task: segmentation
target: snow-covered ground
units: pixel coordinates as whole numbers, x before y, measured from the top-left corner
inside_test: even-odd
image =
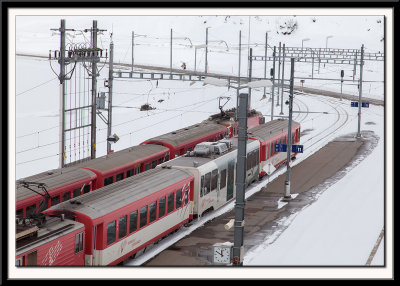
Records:
[[[392,196],[391,181],[386,181],[385,166],[390,166],[391,118],[391,111],[381,106],[372,106],[362,110],[361,131],[373,131],[380,140],[368,156],[354,163],[345,176],[325,190],[313,204],[281,222],[286,229],[273,237],[266,237],[265,242],[244,254],[244,265],[281,266],[272,268],[247,267],[233,272],[231,268],[205,269],[190,269],[191,277],[315,277],[390,277],[392,236]],[[16,16],[15,53],[47,56],[49,50],[59,50],[59,37],[49,30],[60,26],[60,19],[66,19],[67,28],[81,30],[91,27],[93,18],[98,21],[98,28],[107,29],[100,38],[99,45],[105,49],[109,49],[110,31],[115,45],[115,62],[131,63],[131,32],[142,36],[135,37],[135,63],[168,67],[170,58],[170,29],[173,29],[173,67],[178,68],[185,61],[189,69],[194,69],[194,48],[189,46],[204,44],[206,27],[210,27],[209,36],[210,47],[208,57],[209,71],[237,75],[239,30],[242,30],[242,76],[247,74],[247,49],[249,42],[255,55],[264,55],[265,34],[268,30],[268,45],[277,47],[280,41],[288,46],[300,47],[303,39],[310,38],[303,44],[315,48],[325,47],[329,34],[329,48],[359,49],[363,43],[367,52],[383,52],[384,19],[377,12],[373,15],[319,16],[238,16],[135,16],[89,16]],[[237,91],[196,83],[173,81],[115,80],[113,94],[113,131],[121,138],[113,147],[115,151],[138,144],[148,138],[202,121],[210,115],[218,112],[218,96],[232,97],[224,108],[235,107]],[[17,56],[15,60],[15,95],[9,95],[16,102],[9,121],[15,122],[15,134],[11,141],[15,147],[15,176],[10,176],[13,180],[58,167],[59,88],[57,79],[47,59]],[[350,107],[349,101],[304,94],[294,96],[295,109],[329,113],[297,114],[294,119],[301,122],[303,130],[312,130],[302,138],[305,151],[296,163],[306,158],[338,136],[357,132],[357,110]],[[390,106],[391,98],[384,95],[383,62],[366,62],[363,77],[371,82],[363,84],[363,96],[382,99]],[[116,277],[186,277],[179,268],[151,269],[126,267],[115,271]],[[351,79],[353,66],[321,65],[320,70],[314,67],[314,77],[339,78],[341,69],[345,69],[345,78]],[[263,94],[261,89],[252,91],[252,106],[270,118],[271,102],[261,99]],[[111,278],[114,270],[74,269],[75,277]],[[106,125],[98,118],[97,135],[97,157],[106,154]],[[340,82],[306,80],[305,86],[340,92]],[[47,277],[54,275],[54,269],[24,269],[16,274],[20,277]],[[361,267],[365,265],[384,225],[386,233],[371,264],[383,268]],[[74,151],[74,147],[67,144],[67,159],[73,161],[88,155],[89,150],[84,148]],[[311,77],[311,64],[295,64],[295,77]],[[102,82],[108,77],[108,66],[104,66],[98,81],[99,91],[107,91]],[[197,49],[197,70],[204,71],[204,49]],[[253,65],[253,75],[263,77],[264,63],[258,62]],[[289,22],[297,22],[297,29],[290,35],[281,34]],[[342,86],[344,93],[357,94],[357,85],[353,83]],[[282,266],[361,266],[357,267],[287,268]],[[69,34],[68,41],[79,42],[82,36],[76,31]],[[344,126],[334,132],[331,126],[340,116]],[[157,109],[144,112],[137,109],[146,102]],[[57,277],[70,277],[67,269],[56,269]],[[285,79],[289,77],[290,67],[288,59],[285,64]],[[13,189],[10,188],[10,206],[14,205]],[[51,62],[52,67],[56,72],[59,67],[56,62]],[[73,134],[83,138],[83,142],[89,138],[83,134]],[[10,260],[12,265],[14,251],[10,249]],[[83,75],[83,70],[77,69],[76,74]],[[274,107],[276,115],[281,107]],[[73,85],[66,88],[74,92]],[[287,105],[282,110],[287,115]],[[268,62],[268,70],[273,64]],[[347,113],[348,121],[343,119]],[[185,235],[185,228],[180,232]]]

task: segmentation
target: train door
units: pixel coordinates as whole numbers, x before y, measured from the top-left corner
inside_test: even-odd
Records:
[[[102,253],[101,249],[103,249],[103,223],[93,226],[93,234],[92,232],[93,238],[93,250],[92,255],[93,253],[92,260],[92,265],[101,265],[102,261]]]
[[[235,164],[234,160],[233,160],[228,163],[228,168],[227,185],[227,197],[226,199],[227,201],[233,198],[234,182],[234,174]]]
[[[27,255],[27,264],[25,265],[30,266],[36,266],[37,264],[37,250],[36,250],[32,252]]]

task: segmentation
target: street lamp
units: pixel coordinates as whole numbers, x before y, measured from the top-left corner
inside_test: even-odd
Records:
[[[334,36],[330,35],[326,37],[326,50],[328,46],[328,39],[333,37]]]

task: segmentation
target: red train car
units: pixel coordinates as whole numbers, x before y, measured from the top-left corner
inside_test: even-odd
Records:
[[[57,169],[40,173],[17,181],[16,184],[16,214],[17,218],[21,218],[26,217],[37,212],[40,203],[44,200],[44,208],[47,208],[51,206],[88,192],[94,189],[96,174],[91,171],[72,167],[66,167],[68,168]]]
[[[85,265],[115,265],[134,255],[139,251],[162,238],[192,219],[194,176],[187,171],[167,168],[157,168],[100,189],[95,192],[81,196],[69,202],[62,203],[52,207],[43,213],[47,215],[63,215],[67,218],[84,224],[86,234],[84,251],[85,255]]]
[[[213,121],[224,126],[228,128],[229,132],[229,138],[232,138],[233,136],[237,136],[238,132],[238,122],[236,119],[236,109],[232,108],[221,113],[210,116],[208,120]],[[265,119],[261,113],[253,109],[248,111],[248,116],[247,125],[248,129],[253,128],[261,124],[265,124]]]
[[[95,173],[97,176],[95,187],[97,189],[132,176],[154,168],[159,164],[169,160],[170,150],[166,147],[159,145],[150,145],[141,145],[128,148],[91,160],[77,164],[76,167],[87,169]]]
[[[170,152],[170,159],[180,156],[184,154],[188,151],[192,151],[193,149],[198,143],[208,141],[217,141],[223,138],[227,135],[227,129],[224,125],[217,124],[211,121],[204,121],[204,122],[197,124],[184,128],[162,135],[152,138],[141,143],[141,145],[151,144],[156,145],[162,145],[169,148]]]
[[[16,266],[53,266],[84,265],[85,232],[85,228],[83,224],[75,221],[58,218],[51,218],[46,220],[45,224],[39,228],[35,226],[29,227],[24,227],[21,225],[17,225],[16,246]]]
[[[288,144],[288,120],[278,119],[266,123],[250,129],[248,129],[248,136],[249,138],[258,140],[260,143],[260,177],[264,176],[268,172],[268,168],[276,168],[286,162],[287,158],[287,154],[284,152],[275,152],[275,144]],[[300,123],[292,121],[292,144],[297,144],[300,140]],[[295,157],[297,153],[292,153],[290,157]]]

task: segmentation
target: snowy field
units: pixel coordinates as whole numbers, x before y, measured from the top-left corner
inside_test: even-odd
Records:
[[[282,221],[282,231],[266,238],[264,243],[247,251],[244,258],[244,266],[266,266],[250,267],[234,271],[230,268],[207,269],[190,269],[191,277],[279,277],[365,277],[383,276],[391,265],[392,254],[387,252],[391,247],[391,182],[385,182],[385,149],[392,135],[387,122],[388,111],[381,106],[372,106],[362,110],[361,131],[372,131],[379,140],[367,156],[355,161],[340,180],[331,184],[318,198],[316,202]],[[38,17],[17,16],[16,21],[16,53],[21,54],[47,56],[49,50],[59,49],[59,35],[54,35],[50,29],[59,27],[61,18],[66,19],[67,28],[83,29],[91,27],[93,18],[97,20],[99,28],[108,30],[100,37],[101,48],[108,49],[112,30],[115,47],[115,62],[131,63],[131,32],[142,36],[135,37],[135,64],[142,64],[169,67],[170,28],[174,31],[173,52],[173,68],[179,68],[184,61],[189,69],[194,70],[194,51],[186,37],[195,45],[205,44],[205,27],[209,27],[209,40],[216,46],[210,47],[208,56],[209,72],[237,75],[239,29],[242,31],[242,76],[247,75],[247,46],[253,47],[253,55],[264,55],[265,33],[269,33],[268,44],[273,47],[281,42],[289,46],[301,47],[302,39],[311,38],[303,44],[313,48],[325,48],[327,35],[333,35],[329,40],[329,48],[359,49],[364,43],[366,52],[384,52],[383,16],[244,16],[118,17],[45,16]],[[199,122],[218,112],[218,96],[230,97],[225,109],[236,106],[236,90],[196,83],[173,81],[114,80],[112,133],[116,133],[121,139],[111,147],[116,151],[138,144],[146,139]],[[59,113],[59,85],[53,70],[59,69],[59,65],[44,58],[16,56],[15,109],[15,139],[15,180],[58,167]],[[307,94],[296,94],[294,98],[294,110],[316,112],[295,114],[293,119],[300,122],[303,130],[310,131],[300,139],[305,151],[294,163],[299,163],[337,137],[357,133],[357,109],[350,107],[350,101]],[[363,96],[389,101],[384,95],[383,62],[365,62],[363,78],[368,82],[363,85]],[[182,277],[182,268],[159,268],[155,276],[152,270],[134,267],[116,268],[118,277]],[[345,68],[345,78],[351,79],[353,65],[314,66],[314,77],[340,78],[340,70]],[[254,89],[251,106],[264,114],[268,122],[270,118],[271,102],[262,98],[263,90]],[[106,125],[98,118],[97,135],[97,157],[106,154]],[[307,80],[305,86],[340,92],[340,81]],[[76,277],[111,277],[114,272],[107,269],[106,273],[98,269],[73,269]],[[371,264],[379,267],[364,267],[384,225],[386,233]],[[89,155],[89,149],[76,150],[67,144],[67,159],[72,161]],[[295,77],[311,77],[311,64],[295,63]],[[39,274],[33,269],[24,269],[15,275],[27,277],[53,275],[52,269],[41,269]],[[181,229],[168,243],[178,240],[206,222],[202,221],[189,229]],[[108,77],[108,66],[104,65],[98,81],[99,91],[107,91],[102,82]],[[204,49],[198,49],[196,68],[204,72]],[[283,27],[294,20],[297,24],[297,29],[290,35],[282,35]],[[344,93],[358,95],[356,82],[342,86]],[[253,65],[253,75],[263,77],[264,63],[258,62]],[[149,111],[140,111],[138,107],[147,102],[157,109]],[[69,41],[79,42],[79,32],[70,33]],[[234,208],[232,203],[206,219]],[[289,78],[290,66],[288,58],[285,64],[285,78]],[[57,277],[67,276],[68,269],[58,269]],[[261,185],[257,183],[247,195],[260,189]],[[325,266],[314,268],[299,268],[286,266]],[[271,181],[286,170],[281,170],[270,177]],[[288,109],[285,104],[281,110],[287,116]],[[274,106],[276,115],[282,108]],[[10,205],[14,204],[11,188]],[[144,263],[139,260],[131,263],[137,265]],[[289,97],[284,92],[283,103]],[[77,68],[77,75],[85,73]],[[74,134],[87,139],[84,134]],[[273,64],[268,61],[268,70]]]

